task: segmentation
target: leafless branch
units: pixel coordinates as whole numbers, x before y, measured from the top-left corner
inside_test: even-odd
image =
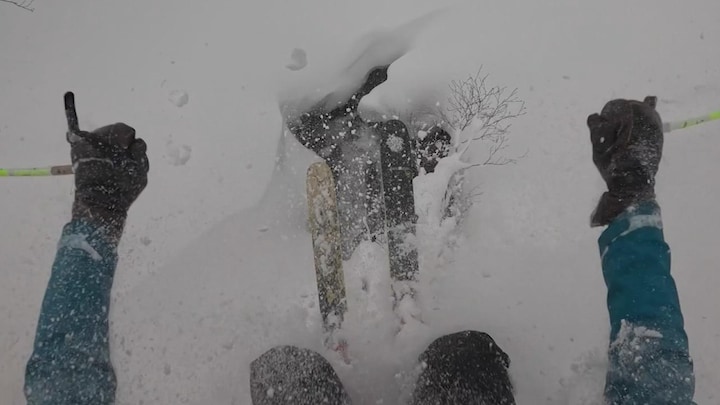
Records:
[[[510,90],[502,86],[492,86],[488,84],[488,75],[483,74],[481,66],[477,72],[462,80],[453,80],[449,85],[449,95],[446,103],[438,103],[434,105],[422,104],[410,110],[394,110],[382,119],[396,118],[402,120],[414,136],[421,136],[420,132],[438,125],[450,132],[454,141],[452,154],[462,154],[475,142],[485,150],[486,155],[481,158],[475,158],[454,173],[449,181],[445,198],[446,204],[446,216],[462,219],[482,193],[478,191],[479,185],[469,191],[464,188],[464,178],[467,170],[474,167],[491,166],[502,166],[515,163],[526,155],[515,157],[509,157],[504,153],[509,146],[509,136],[512,120],[525,114],[525,103],[519,98],[517,89]]]
[[[503,165],[515,163],[518,159],[504,157],[499,154],[507,147],[507,136],[513,119],[525,114],[525,103],[517,96],[517,88],[510,91],[504,86],[489,86],[487,81],[488,75],[483,75],[481,66],[476,73],[463,80],[454,80],[449,84],[450,96],[444,109],[440,109],[437,114],[443,122],[452,128],[457,134],[461,134],[472,126],[471,134],[464,139],[456,140],[455,145],[456,153],[467,148],[467,144],[476,141],[487,143],[489,150],[487,159],[477,165]]]
[[[525,103],[519,97],[516,89],[510,90],[502,86],[492,86],[488,84],[488,75],[482,73],[482,66],[477,72],[463,80],[453,80],[449,86],[450,94],[445,105],[441,105],[436,108],[433,115],[437,119],[435,123],[453,131],[454,153],[464,154],[475,141],[486,150],[484,159],[474,160],[454,174],[453,180],[447,189],[454,202],[448,207],[451,216],[457,216],[460,221],[483,193],[477,191],[479,186],[469,190],[463,189],[465,171],[473,167],[492,166],[502,166],[515,163],[526,155],[515,157],[509,157],[504,153],[509,145],[509,131],[513,120],[525,114]]]
[[[11,4],[30,12],[34,12],[34,7],[32,7],[34,0],[22,0],[18,1],[10,0],[0,0],[0,2],[3,2]]]

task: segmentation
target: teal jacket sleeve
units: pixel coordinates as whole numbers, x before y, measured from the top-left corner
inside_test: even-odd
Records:
[[[28,405],[82,405],[86,404],[101,405],[114,403],[116,380],[110,358],[108,336],[109,330],[108,317],[112,284],[117,261],[116,244],[108,241],[101,229],[83,220],[73,220],[64,227],[41,309],[35,337],[34,350],[26,366],[25,381],[25,393]]]
[[[608,289],[607,302],[611,327],[609,353],[609,365],[606,378],[605,397],[609,404],[633,405],[638,404],[692,404],[695,383],[692,360],[689,355],[688,342],[675,283],[670,273],[670,250],[664,239],[660,209],[654,201],[629,209],[613,221],[600,237],[599,244],[604,278]]]

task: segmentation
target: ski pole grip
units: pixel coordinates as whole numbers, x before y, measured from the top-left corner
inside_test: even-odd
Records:
[[[66,134],[66,138],[68,142],[72,144],[77,141],[83,137],[82,133],[79,128],[79,123],[75,103],[74,93],[69,91],[64,94],[64,103],[66,119],[67,119],[68,129]]]
[[[68,131],[72,133],[79,132],[79,125],[78,118],[76,110],[74,93],[69,91],[64,94],[64,101],[65,111],[68,127]]]

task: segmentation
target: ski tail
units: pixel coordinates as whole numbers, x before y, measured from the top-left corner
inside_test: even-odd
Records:
[[[338,336],[338,331],[342,326],[347,307],[344,277],[342,266],[342,247],[336,197],[335,184],[331,170],[325,162],[316,162],[309,167],[307,174],[307,192],[309,220],[313,243],[314,258],[320,310],[322,316],[324,333],[324,343],[329,349],[340,351],[345,359],[346,341]]]

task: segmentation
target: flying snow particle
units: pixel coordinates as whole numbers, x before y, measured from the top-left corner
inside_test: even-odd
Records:
[[[285,66],[288,69],[294,71],[301,70],[307,66],[307,56],[305,50],[298,48],[294,48],[291,54],[291,63]]]
[[[175,90],[169,93],[169,101],[173,103],[176,107],[182,107],[186,105],[189,101],[189,96],[187,92],[182,90]]]

